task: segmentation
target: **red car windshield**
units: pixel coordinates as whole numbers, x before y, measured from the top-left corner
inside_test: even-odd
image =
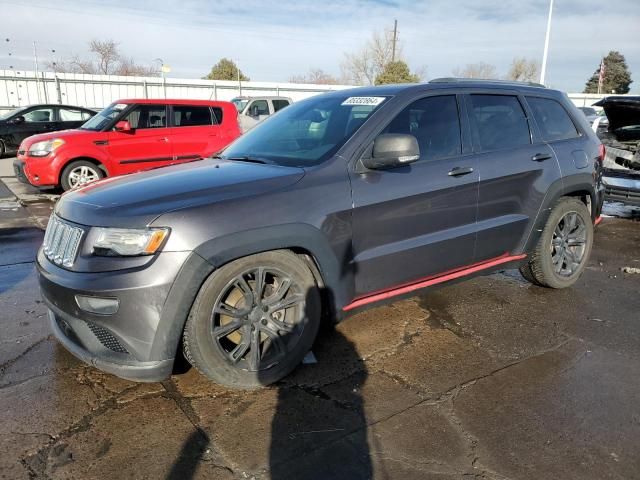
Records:
[[[129,106],[126,104],[122,104],[114,103],[104,109],[84,123],[80,128],[84,130],[101,131],[115,119],[122,111]]]

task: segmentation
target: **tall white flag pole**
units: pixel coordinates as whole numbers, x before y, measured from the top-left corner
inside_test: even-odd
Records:
[[[549,12],[548,17],[546,33],[544,48],[542,64],[541,66],[540,83],[543,84],[545,83],[546,69],[548,53],[550,34],[552,17],[553,9],[553,0],[550,0]]]

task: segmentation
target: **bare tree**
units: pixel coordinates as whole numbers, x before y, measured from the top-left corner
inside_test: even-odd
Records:
[[[326,85],[333,84],[338,84],[340,81],[330,74],[326,73],[321,69],[315,68],[311,68],[306,75],[295,75],[291,77],[289,81],[292,83],[297,83],[320,84]]]
[[[89,50],[97,57],[95,61],[88,59],[83,59],[77,54],[72,56],[68,59],[58,59],[48,63],[47,67],[55,72],[113,75],[134,76],[153,76],[158,75],[158,70],[151,65],[138,64],[130,57],[126,57],[121,54],[118,49],[118,44],[112,40],[92,40],[89,45]]]
[[[102,74],[107,75],[113,74],[120,59],[120,55],[118,49],[118,44],[112,40],[105,40],[103,41],[94,39],[90,43],[89,50],[97,56],[98,71]]]
[[[484,62],[477,62],[479,63],[469,64],[462,68],[458,67],[453,70],[452,73],[455,77],[464,78],[493,79],[499,78],[495,66]]]
[[[388,63],[392,61],[393,49],[393,39],[387,35],[378,32],[374,32],[371,39],[358,51],[351,53],[345,53],[344,59],[341,65],[343,77],[350,83],[361,85],[366,84],[370,85],[374,84],[376,77],[381,74]],[[402,60],[402,52],[400,47],[396,45],[395,60]]]
[[[506,79],[518,81],[536,81],[539,77],[540,66],[538,62],[533,60],[530,60],[524,57],[519,58],[514,58],[511,65]]]

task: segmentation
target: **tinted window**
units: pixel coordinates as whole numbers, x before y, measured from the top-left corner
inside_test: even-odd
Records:
[[[527,101],[531,107],[535,119],[541,132],[542,136],[545,141],[551,141],[578,137],[579,134],[573,122],[562,105],[555,100],[535,97],[527,97]]]
[[[84,111],[72,109],[60,108],[59,111],[60,121],[65,122],[74,122],[83,121],[89,119],[90,117],[89,113]]]
[[[206,106],[184,106],[174,106],[173,108],[174,126],[180,127],[183,126],[195,126],[212,125],[212,118],[210,109]]]
[[[386,128],[384,133],[397,133],[414,135],[417,139],[420,149],[421,159],[434,159],[452,156],[461,154],[461,132],[456,97],[452,95],[423,98],[411,104],[398,114]]]
[[[274,111],[275,112],[276,112],[288,106],[289,105],[289,101],[285,100],[276,99],[272,100]]]
[[[211,109],[213,113],[214,119],[214,123],[217,124],[222,124],[223,116],[223,112],[221,108],[217,107],[212,107]]]
[[[42,122],[48,122],[53,121],[53,109],[49,108],[40,109],[32,110],[28,112],[23,114],[25,122],[31,123]]]
[[[161,128],[166,127],[166,114],[164,105],[139,105],[133,110],[123,119],[128,121],[133,129]]]
[[[250,106],[249,110],[249,114],[254,116],[265,115],[269,115],[268,101],[264,100],[255,100]]]
[[[471,95],[471,115],[473,126],[474,143],[479,146],[481,151],[488,151],[518,147],[531,143],[530,133],[527,119],[524,111],[517,97],[505,95]]]

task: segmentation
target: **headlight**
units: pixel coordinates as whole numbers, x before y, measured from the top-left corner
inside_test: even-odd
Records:
[[[101,256],[125,256],[148,255],[155,253],[169,234],[169,228],[133,229],[103,228],[95,228],[95,240],[93,244],[93,254]]]
[[[34,143],[30,147],[28,152],[30,156],[40,157],[48,155],[56,149],[64,144],[64,140],[56,138],[57,139],[48,140]]]

